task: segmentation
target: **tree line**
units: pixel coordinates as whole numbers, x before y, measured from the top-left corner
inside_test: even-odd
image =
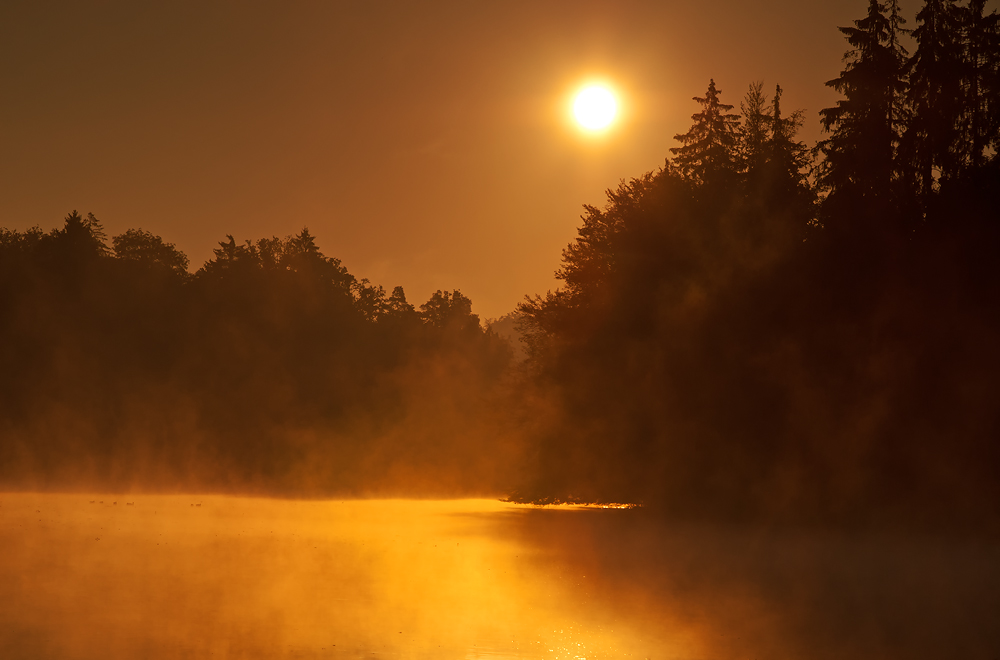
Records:
[[[134,228],[108,240],[97,217],[71,212],[58,230],[0,231],[0,454],[0,478],[39,487],[78,482],[122,486],[259,489],[293,492],[406,488],[421,470],[420,485],[445,492],[494,482],[479,468],[491,432],[479,428],[510,358],[510,345],[482,327],[469,299],[458,290],[437,292],[416,309],[399,286],[391,292],[351,275],[338,259],[324,256],[308,228],[293,236],[238,242],[230,235],[203,266],[191,275],[186,256],[159,236]]]
[[[559,289],[525,299],[516,312],[526,358],[513,360],[510,344],[482,325],[460,291],[439,291],[417,308],[398,286],[391,292],[350,274],[339,260],[323,255],[310,233],[240,242],[229,236],[193,275],[185,256],[164,239],[137,228],[108,239],[96,217],[70,213],[61,229],[0,232],[0,481],[39,488],[78,483],[311,494],[350,493],[508,493],[520,501],[631,501],[670,515],[837,522],[979,521],[1000,519],[1000,279],[995,256],[1000,245],[1000,22],[982,1],[926,0],[909,34],[896,0],[869,1],[866,15],[841,30],[849,45],[841,74],[829,83],[843,98],[820,113],[825,138],[811,148],[797,137],[807,114],[782,107],[783,89],[753,82],[736,112],[712,80],[663,167],[610,189],[604,207],[585,205],[578,237],[563,251]]]
[[[751,85],[736,114],[712,80],[665,166],[609,190],[605,207],[586,206],[578,238],[563,251],[559,289],[526,299],[518,308],[529,352],[530,386],[549,395],[529,425],[537,459],[513,496],[518,500],[640,501],[675,514],[838,521],[996,520],[1000,498],[1000,305],[1000,275],[995,267],[1000,238],[1000,33],[996,11],[986,14],[983,1],[927,0],[917,15],[912,57],[904,47],[905,23],[896,0],[869,1],[867,15],[841,30],[849,45],[841,75],[828,82],[843,98],[819,114],[826,136],[812,148],[796,138],[806,114],[783,110],[780,85],[769,98],[760,82]]]

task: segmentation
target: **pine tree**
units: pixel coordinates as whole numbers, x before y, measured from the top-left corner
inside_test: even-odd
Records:
[[[994,11],[984,16],[986,0],[970,0],[961,17],[964,36],[964,52],[965,74],[962,79],[965,99],[967,141],[971,166],[976,167],[983,165],[986,149],[991,148],[995,151],[1000,147],[1000,16]]]
[[[712,78],[705,97],[692,97],[703,107],[701,111],[692,115],[693,125],[687,133],[675,135],[675,139],[681,142],[683,146],[669,149],[676,156],[675,162],[679,169],[690,179],[702,183],[724,180],[735,174],[736,162],[737,131],[739,126],[739,115],[727,113],[735,107],[721,103],[719,99],[722,90],[717,90]]]
[[[892,193],[895,170],[894,159],[900,135],[900,99],[905,87],[903,75],[906,52],[899,41],[903,20],[898,13],[898,3],[894,0],[884,4],[870,0],[867,17],[854,21],[854,27],[840,27],[851,48],[845,55],[846,67],[839,77],[825,83],[845,96],[835,107],[821,110],[821,119],[824,130],[830,133],[830,137],[819,144],[818,149],[825,157],[819,168],[819,182],[834,198],[848,192],[865,201],[888,201]]]
[[[904,129],[909,112],[907,95],[908,83],[906,70],[908,59],[908,51],[902,46],[900,38],[904,35],[911,35],[913,31],[903,27],[906,21],[900,14],[899,0],[885,0],[884,7],[888,14],[890,40],[889,46],[896,61],[899,73],[895,83],[893,98],[891,117],[892,124],[900,135]]]
[[[772,119],[767,107],[768,103],[767,95],[763,93],[763,81],[758,81],[751,84],[741,104],[742,122],[739,132],[738,155],[740,169],[745,173],[749,180],[755,179],[755,174],[762,170],[768,158],[768,145]]]
[[[783,117],[780,103],[783,89],[777,84],[771,109],[768,114],[770,135],[768,145],[769,165],[784,190],[800,197],[805,196],[812,200],[814,194],[803,172],[811,163],[810,151],[804,142],[795,139],[797,133],[804,121],[804,111],[796,110],[787,117]]]
[[[84,216],[74,209],[65,219],[65,223],[62,229],[54,229],[41,238],[39,246],[42,255],[53,272],[59,272],[71,279],[79,275],[82,270],[94,265],[103,258],[111,255],[106,243],[106,235],[100,222],[91,212]]]
[[[913,33],[918,47],[907,65],[909,72],[908,107],[910,112],[903,141],[903,152],[908,163],[912,164],[919,193],[924,198],[931,193],[935,182],[935,170],[948,179],[958,174],[965,159],[963,151],[968,151],[961,139],[963,112],[961,21],[960,11],[954,0],[928,0],[916,16],[917,26]]]
[[[795,137],[804,122],[804,111],[796,110],[786,117],[782,114],[781,104],[782,88],[777,84],[775,94],[770,100],[763,92],[763,82],[754,82],[740,105],[743,119],[739,133],[739,162],[748,193],[767,201],[768,205],[778,204],[782,206],[795,201],[807,201],[811,206],[814,194],[804,172],[811,164],[811,156],[809,148]]]

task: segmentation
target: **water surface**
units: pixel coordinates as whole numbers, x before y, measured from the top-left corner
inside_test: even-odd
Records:
[[[387,500],[305,501],[182,495],[0,494],[0,657],[13,659],[222,658],[868,658],[996,658],[1000,643],[1000,554],[994,544],[927,537],[849,536],[817,532],[778,532],[747,528],[667,524],[636,511],[540,510],[488,500],[424,501]]]

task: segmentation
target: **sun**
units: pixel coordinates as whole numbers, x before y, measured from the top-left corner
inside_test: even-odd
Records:
[[[600,130],[608,127],[614,120],[617,113],[617,103],[614,95],[606,86],[592,85],[581,90],[576,97],[573,107],[574,114],[577,121],[583,128],[590,130]]]

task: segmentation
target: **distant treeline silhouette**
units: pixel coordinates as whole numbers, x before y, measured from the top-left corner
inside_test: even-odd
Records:
[[[108,241],[95,217],[71,213],[60,230],[0,231],[0,481],[28,486],[59,487],[79,480],[136,487],[203,487],[319,494],[350,492],[458,493],[511,491],[516,501],[637,501],[672,515],[829,522],[971,522],[1000,519],[1000,109],[1000,23],[981,1],[928,0],[916,16],[914,55],[906,52],[898,3],[870,1],[866,16],[842,31],[850,45],[842,75],[829,83],[843,98],[820,114],[826,137],[812,149],[796,137],[806,113],[782,108],[782,90],[753,83],[735,114],[712,81],[664,167],[610,189],[605,207],[586,206],[578,238],[563,251],[559,290],[526,299],[517,310],[527,358],[513,360],[510,344],[480,324],[462,293],[439,291],[416,310],[398,287],[388,294],[321,253],[310,233],[239,243],[230,236],[193,276],[184,255],[159,237],[135,228]]]
[[[510,345],[482,328],[469,299],[457,291],[439,291],[416,310],[398,286],[391,293],[351,275],[338,260],[322,255],[308,229],[289,237],[237,242],[231,235],[194,275],[187,273],[188,258],[158,236],[135,228],[112,238],[110,248],[98,219],[73,212],[60,230],[0,231],[0,477],[7,483],[47,488],[87,483],[105,487],[237,488],[299,493],[415,488],[434,493],[497,486],[486,458],[495,459],[496,442],[478,424],[491,417],[497,385],[510,360]]]
[[[678,514],[830,521],[995,520],[1000,507],[1000,146],[1000,32],[996,13],[984,14],[984,1],[928,0],[917,15],[912,57],[901,44],[904,23],[896,1],[870,1],[867,15],[842,31],[850,45],[840,77],[827,83],[844,97],[820,116],[827,135],[813,150],[795,138],[805,114],[782,109],[780,86],[768,100],[760,83],[751,86],[737,116],[711,81],[692,124],[663,168],[609,190],[605,208],[587,206],[579,236],[563,253],[560,290],[527,299],[519,308],[530,353],[531,387],[544,394],[530,433],[539,458],[513,499],[637,500]]]

